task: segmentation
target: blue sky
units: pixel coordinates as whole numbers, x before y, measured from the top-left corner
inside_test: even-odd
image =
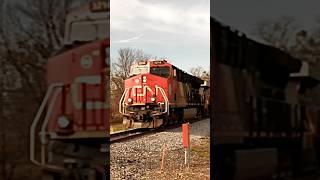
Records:
[[[220,21],[241,31],[245,33],[250,37],[259,40],[259,39],[252,34],[252,30],[256,23],[264,19],[275,19],[281,16],[290,16],[296,18],[298,23],[302,29],[306,29],[308,30],[314,28],[316,25],[315,18],[316,16],[320,17],[320,0],[211,0],[211,7],[210,11],[212,16],[216,18]]]
[[[210,0],[173,0],[169,1],[157,0],[117,0],[111,2],[111,18],[110,23],[111,27],[110,31],[111,41],[111,60],[117,56],[117,49],[128,47],[141,49],[148,54],[160,57],[166,57],[175,65],[186,71],[193,67],[201,66],[209,70],[210,62]]]

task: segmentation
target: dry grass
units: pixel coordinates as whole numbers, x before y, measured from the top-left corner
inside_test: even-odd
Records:
[[[189,167],[185,166],[181,160],[177,160],[178,158],[172,158],[168,163],[167,161],[166,166],[164,170],[162,171],[156,170],[158,171],[149,174],[147,179],[154,179],[156,176],[156,179],[161,179],[165,180],[170,179],[183,179],[194,180],[199,179],[203,180],[210,179],[210,140],[209,138],[205,138],[199,140],[191,141],[191,145],[192,145],[190,153],[190,162]],[[172,160],[176,159],[176,163]],[[176,153],[182,155],[181,152],[180,153]]]

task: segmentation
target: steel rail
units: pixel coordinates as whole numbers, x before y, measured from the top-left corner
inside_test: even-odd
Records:
[[[144,128],[142,129],[140,128],[123,131],[116,133],[110,134],[110,144],[131,140],[142,137],[148,135],[154,134],[168,130],[169,130],[181,127],[182,124],[187,122],[179,122],[181,123],[169,125],[162,127],[154,129],[148,129]],[[207,117],[205,118],[199,118],[201,119],[195,118],[188,121],[190,124],[207,119]]]

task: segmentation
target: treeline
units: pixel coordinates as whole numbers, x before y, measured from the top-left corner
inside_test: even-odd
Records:
[[[310,62],[315,62],[319,61],[320,55],[320,18],[316,18],[315,23],[313,28],[307,30],[303,28],[295,18],[287,16],[283,16],[276,19],[266,19],[258,22],[251,32],[266,43],[282,50],[286,52],[299,59]]]

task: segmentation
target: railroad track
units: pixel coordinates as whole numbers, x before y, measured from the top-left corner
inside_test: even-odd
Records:
[[[129,130],[123,131],[111,134],[110,135],[110,140],[111,144],[114,143],[118,142],[125,141],[135,138],[145,135],[146,135],[156,130],[152,129],[149,129],[151,130],[145,129],[131,129]]]
[[[140,129],[132,129],[115,133],[111,134],[110,135],[110,141],[111,145],[113,143],[121,142],[137,138],[144,136],[153,134],[167,130],[174,129],[179,127],[183,124],[182,123],[178,123],[178,124],[167,125],[167,126],[155,129],[144,129],[138,128]],[[193,119],[188,121],[190,124],[203,120],[208,118],[202,118],[200,119],[196,118],[198,119]],[[182,122],[185,123],[187,122]]]

